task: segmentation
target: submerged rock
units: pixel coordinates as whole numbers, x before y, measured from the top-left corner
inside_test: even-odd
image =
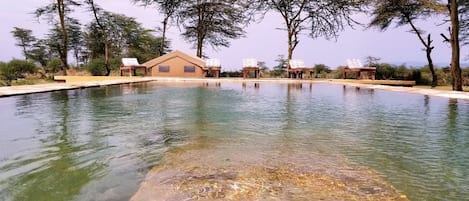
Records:
[[[372,169],[365,167],[353,165],[339,156],[332,154],[326,155],[307,150],[295,149],[282,150],[274,149],[270,146],[263,147],[258,143],[241,148],[224,143],[201,143],[174,150],[166,155],[162,163],[151,170],[142,182],[138,190],[130,200],[135,201],[150,201],[217,200],[326,200],[389,200],[404,201],[408,199],[387,183]],[[218,146],[207,146],[207,144],[215,144]]]
[[[137,193],[132,197],[131,201],[162,200],[168,201],[173,200],[408,200],[405,196],[400,194],[393,188],[380,179],[377,175],[363,169],[349,170],[345,172],[339,170],[331,175],[329,170],[320,171],[304,166],[299,166],[287,163],[274,166],[252,165],[240,167],[235,166],[218,168],[208,167],[187,167],[181,168],[157,167],[153,169],[142,183]]]

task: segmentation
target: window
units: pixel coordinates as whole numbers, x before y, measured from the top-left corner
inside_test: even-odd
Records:
[[[195,73],[195,66],[184,66],[184,72],[187,73]]]
[[[159,66],[158,70],[159,68],[159,72],[169,72],[170,70],[170,66]]]

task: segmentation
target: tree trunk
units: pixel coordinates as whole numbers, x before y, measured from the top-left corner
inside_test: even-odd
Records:
[[[413,23],[413,22],[408,15],[406,18],[415,33],[418,37],[422,44],[424,45],[426,53],[426,57],[428,62],[428,66],[431,72],[432,76],[432,80],[431,87],[433,88],[437,86],[437,76],[435,71],[434,68],[433,62],[431,57],[431,53],[434,48],[432,45],[431,34],[428,34],[427,39],[427,41],[425,41],[421,34],[421,33]]]
[[[204,32],[205,27],[204,22],[204,11],[200,10],[202,9],[199,5],[198,10],[197,35],[197,53],[196,55],[200,58],[202,58],[203,54],[202,49],[203,48]],[[198,3],[199,4],[200,4],[199,0]]]
[[[108,33],[106,29],[102,23],[101,22],[98,16],[98,10],[95,5],[93,0],[92,0],[88,2],[91,7],[92,11],[93,11],[93,15],[98,26],[101,30],[103,34],[104,39],[103,40],[104,44],[104,48],[105,56],[104,54],[105,60],[105,64],[106,72],[105,76],[109,76],[111,72],[109,61],[110,54],[108,53],[110,52],[109,47]]]
[[[197,57],[202,58],[203,52],[202,53],[203,43],[203,39],[199,37],[198,39],[197,46]]]
[[[105,64],[106,72],[105,76],[109,76],[111,72],[109,61],[109,43],[107,37],[107,33],[105,33],[104,46],[105,44]],[[103,31],[105,31],[104,29]]]
[[[425,45],[426,49],[426,55],[428,63],[428,65],[432,75],[432,80],[431,87],[434,88],[437,86],[437,76],[434,67],[433,61],[431,57],[431,54],[434,47],[431,46],[432,41],[431,38],[431,34],[428,34],[427,40],[427,44]]]
[[[59,15],[61,27],[62,35],[62,45],[63,50],[60,55],[62,63],[62,64],[61,71],[62,69],[64,75],[67,75],[68,63],[67,57],[68,55],[68,34],[66,29],[65,20],[65,6],[63,0],[57,0],[57,4],[58,8],[57,10]]]
[[[158,55],[157,55],[158,57],[163,55],[164,48],[165,46],[166,36],[166,32],[168,21],[168,17],[165,17],[164,21],[163,19],[163,24],[162,39],[162,43],[161,41],[160,46],[158,51]]]
[[[434,88],[437,86],[437,80],[438,82],[437,78],[436,71],[435,73],[433,62],[431,56],[432,49],[427,48],[426,50],[426,54],[429,68],[431,72],[432,76],[432,80],[431,87]]]
[[[25,42],[22,41],[23,53],[25,57],[25,61],[26,59],[28,62],[29,57],[28,59],[28,53]]]
[[[452,49],[451,68],[451,73],[453,78],[453,82],[452,87],[454,91],[463,91],[462,84],[462,78],[460,64],[460,57],[459,34],[459,25],[458,4],[458,0],[448,0],[450,12],[451,24],[451,38],[450,40]]]
[[[287,65],[287,69],[288,71],[291,67],[290,64],[291,59],[292,61],[294,48],[293,41],[293,35],[292,30],[291,32],[289,28],[288,33],[288,48]]]

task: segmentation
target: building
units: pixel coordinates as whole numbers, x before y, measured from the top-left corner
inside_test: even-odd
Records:
[[[177,50],[172,52],[154,59],[147,61],[143,65],[147,67],[148,71],[151,76],[166,77],[183,77],[200,78],[204,78],[209,75],[213,75],[214,77],[218,77],[220,72],[221,67],[215,68],[209,67],[211,68],[206,67],[206,62],[202,59],[198,57],[190,55]]]

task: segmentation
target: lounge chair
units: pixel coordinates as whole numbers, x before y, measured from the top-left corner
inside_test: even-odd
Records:
[[[347,59],[346,61],[347,65],[344,69],[343,79],[346,79],[347,75],[347,73],[356,73],[356,79],[361,79],[361,73],[363,72],[367,72],[368,76],[367,75],[368,79],[374,80],[375,79],[376,69],[375,67],[364,67],[360,60],[358,59]]]
[[[290,63],[290,68],[304,68],[306,67],[303,61],[301,60],[292,60],[294,59],[290,60],[289,65]]]
[[[136,70],[138,69],[142,69],[144,70],[144,74],[146,77],[147,73],[147,68],[145,65],[139,64],[137,58],[122,58],[122,64],[120,68],[120,73],[122,77],[123,75],[123,71],[129,71],[129,76],[136,75]]]
[[[214,77],[218,78],[220,77],[221,69],[221,63],[219,59],[206,59],[205,62],[206,77]]]
[[[255,78],[259,78],[260,76],[260,68],[259,68],[257,60],[253,58],[245,58],[247,59],[243,59],[243,78],[246,78],[248,73],[248,72],[252,71],[254,72],[254,76]]]
[[[291,78],[296,78],[303,79],[303,74],[305,73],[309,73],[311,78],[312,76],[313,68],[311,67],[307,67],[303,61],[304,60],[302,60],[293,59],[289,61],[290,69],[288,69],[288,77]]]

